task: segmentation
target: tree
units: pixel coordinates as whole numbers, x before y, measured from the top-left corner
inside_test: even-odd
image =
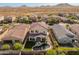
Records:
[[[55,18],[50,18],[47,23],[50,25],[56,24],[59,23],[59,20]]]
[[[36,17],[39,19],[41,19],[41,16]]]
[[[28,24],[32,22],[26,17],[18,17],[16,21],[18,23],[24,23]]]
[[[15,51],[16,50],[20,50],[22,48],[22,44],[20,43],[15,43],[14,46]]]
[[[4,44],[3,46],[2,44],[2,49],[6,50],[10,49],[10,45],[8,44]]]
[[[38,15],[37,20],[38,21],[40,22],[42,20],[40,15],[39,17]]]

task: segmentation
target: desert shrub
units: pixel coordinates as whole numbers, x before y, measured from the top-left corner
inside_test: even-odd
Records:
[[[20,50],[22,48],[22,44],[20,43],[15,43],[14,46],[13,46],[15,50]]]
[[[2,49],[6,50],[10,49],[10,45],[8,44],[4,44],[3,46],[2,44]]]

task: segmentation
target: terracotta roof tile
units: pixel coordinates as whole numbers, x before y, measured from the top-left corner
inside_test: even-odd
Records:
[[[9,30],[5,36],[4,36],[3,40],[12,40],[9,38],[12,38],[16,40],[20,40],[23,41],[26,35],[29,30],[30,26],[25,24],[18,24],[20,25],[16,25],[14,28],[10,29]]]

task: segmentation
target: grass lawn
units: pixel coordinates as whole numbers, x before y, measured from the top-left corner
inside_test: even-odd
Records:
[[[58,50],[61,51],[77,51],[78,48],[74,48],[64,47],[59,47]]]

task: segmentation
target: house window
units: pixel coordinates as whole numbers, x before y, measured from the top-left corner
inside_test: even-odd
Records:
[[[42,41],[45,42],[46,40],[45,36],[44,38],[43,36]]]
[[[33,29],[32,31],[31,29],[30,33],[34,33]]]
[[[38,30],[35,30],[35,33],[38,33]]]
[[[35,41],[35,38],[30,38],[30,41]]]
[[[46,31],[44,31],[42,32],[46,35],[47,34]]]

